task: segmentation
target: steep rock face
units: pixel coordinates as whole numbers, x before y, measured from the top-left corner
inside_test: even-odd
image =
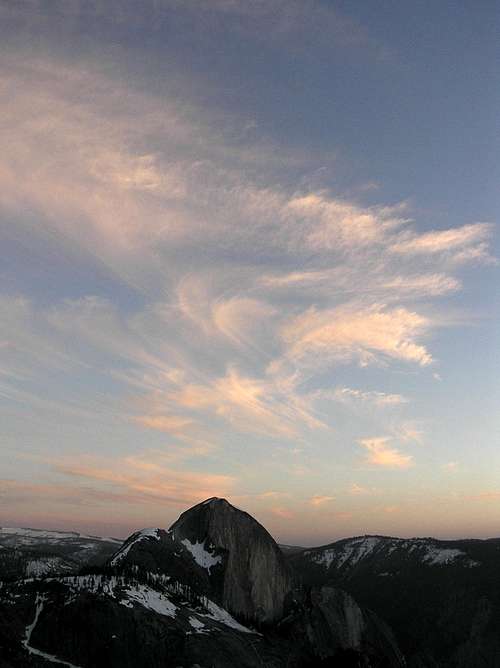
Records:
[[[371,664],[377,665],[377,661],[383,660],[386,666],[395,667],[405,666],[405,661],[389,628],[370,611],[361,608],[351,596],[342,590],[330,587],[321,587],[310,592],[309,603],[304,619],[307,636],[316,656],[322,659],[333,656],[343,651],[352,651],[369,658]]]
[[[293,587],[292,578],[280,549],[268,532],[250,515],[234,507],[224,499],[213,498],[195,506],[181,515],[170,530],[175,539],[187,547],[199,563],[205,563],[210,568],[212,585],[217,598],[226,609],[242,618],[266,623],[276,621],[283,615],[285,599]]]

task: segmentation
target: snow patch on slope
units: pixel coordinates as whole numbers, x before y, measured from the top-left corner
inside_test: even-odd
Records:
[[[345,544],[341,550],[335,548],[327,549],[318,554],[314,554],[312,559],[315,563],[322,564],[329,568],[334,561],[337,568],[341,567],[347,562],[349,566],[353,566],[366,557],[369,556],[380,542],[380,538],[376,537],[365,537],[367,538],[354,539]]]
[[[166,593],[158,591],[147,585],[141,584],[129,584],[123,577],[98,575],[92,576],[73,576],[62,578],[54,578],[54,580],[65,584],[73,594],[80,591],[86,591],[96,594],[113,598],[126,607],[133,608],[135,603],[164,616],[175,617],[177,607],[169,598]],[[160,586],[167,587],[169,583],[170,577],[152,573],[151,576]],[[67,601],[66,605],[74,601],[74,596]]]
[[[205,549],[205,542],[201,543],[200,542],[192,543],[186,538],[181,541],[188,551],[191,553],[197,564],[206,569],[210,574],[210,568],[222,562],[222,557],[219,555],[214,555]]]
[[[233,618],[225,609],[220,607],[210,600],[205,600],[206,607],[209,611],[208,617],[238,631],[246,633],[251,633],[255,634],[255,632],[242,625]]]
[[[171,602],[167,596],[147,586],[138,584],[140,585],[130,586],[123,589],[122,593],[126,598],[120,601],[121,604],[129,608],[133,607],[134,602],[161,615],[174,618],[178,609],[176,605]]]
[[[439,548],[431,546],[427,546],[427,552],[421,561],[423,561],[429,564],[436,565],[447,564],[455,560],[460,557],[466,557],[465,553],[457,549],[443,548]]]
[[[187,633],[199,633],[197,634],[204,633],[208,633],[209,631],[210,630],[206,628],[205,624],[195,617],[191,616],[188,619],[190,626],[195,630]]]
[[[427,565],[445,565],[460,560],[463,565],[470,567],[479,565],[479,563],[469,558],[465,552],[456,548],[443,547],[434,541],[427,539],[420,539],[392,539],[392,544],[387,552],[390,554],[399,549],[420,558],[422,562]]]

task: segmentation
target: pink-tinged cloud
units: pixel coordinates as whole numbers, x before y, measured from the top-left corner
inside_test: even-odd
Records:
[[[350,495],[357,496],[365,496],[374,494],[376,492],[372,488],[368,488],[360,485],[356,483],[353,483],[348,490]]]
[[[258,495],[258,498],[263,499],[269,499],[288,498],[291,496],[290,493],[286,492],[274,491],[270,490],[262,493]]]
[[[320,428],[324,425],[311,413],[305,400],[289,391],[290,387],[282,388],[275,382],[244,376],[236,368],[230,368],[225,376],[215,379],[210,385],[186,385],[178,390],[167,395],[168,400],[181,407],[193,410],[205,410],[225,419],[238,429],[271,435],[279,435],[291,438],[296,436],[301,427]]]
[[[309,504],[315,507],[319,507],[324,505],[334,500],[335,498],[336,497],[325,495],[315,495],[309,499]]]
[[[480,493],[476,495],[469,496],[468,498],[476,500],[496,501],[500,500],[500,491],[486,491]]]
[[[282,330],[282,336],[287,345],[286,356],[295,363],[317,366],[324,366],[325,362],[345,362],[356,360],[363,365],[390,358],[425,366],[432,362],[432,357],[425,347],[416,341],[431,328],[431,323],[427,318],[404,308],[386,309],[381,305],[375,305],[369,308],[359,309],[348,307],[321,311],[313,307],[301,315],[291,320]]]
[[[432,231],[420,235],[409,233],[403,234],[390,245],[390,252],[408,255],[436,254],[441,253],[451,254],[456,260],[488,259],[486,241],[492,232],[492,225],[488,223],[476,223],[440,231]]]
[[[168,504],[184,503],[188,505],[213,496],[226,496],[232,491],[236,479],[230,475],[204,473],[182,469],[174,469],[169,466],[168,454],[158,453],[146,453],[140,456],[130,457],[113,462],[106,460],[70,461],[55,466],[56,470],[66,475],[92,480],[96,483],[102,483],[137,501],[149,503],[155,500]]]
[[[348,299],[354,294],[367,295],[374,301],[385,303],[397,302],[404,299],[442,296],[461,289],[461,281],[453,276],[439,272],[419,273],[402,272],[400,268],[392,270],[390,262],[372,263],[369,256],[377,250],[372,248],[363,250],[365,259],[359,262],[365,269],[364,273],[356,263],[338,263],[332,268],[313,271],[298,271],[287,273],[268,274],[259,278],[259,286],[271,293],[278,291],[293,294],[330,296],[333,290],[336,295],[344,294]],[[366,271],[370,273],[369,282]]]
[[[274,507],[270,509],[270,512],[274,515],[282,519],[290,520],[294,518],[294,514],[288,508],[282,507]]]
[[[213,321],[217,330],[238,345],[252,345],[253,340],[263,327],[271,329],[271,319],[276,313],[276,309],[267,303],[255,299],[234,297],[227,300],[219,300],[213,305],[212,312]]]
[[[186,417],[174,415],[144,415],[142,416],[136,416],[132,419],[137,423],[147,428],[168,433],[176,433],[193,424],[193,420]]]
[[[387,506],[383,508],[384,513],[389,514],[394,514],[400,512],[400,507],[398,506],[392,505],[394,506]]]
[[[346,201],[333,199],[321,193],[312,193],[307,195],[291,198],[286,208],[290,214],[307,222],[314,221],[314,225],[309,231],[306,237],[306,242],[311,248],[324,250],[341,249],[372,245],[382,242],[387,231],[401,226],[406,221],[400,216],[402,208],[374,207],[372,209],[362,208]]]
[[[382,407],[386,407],[395,406],[408,403],[408,399],[400,394],[390,394],[378,391],[366,391],[345,387],[339,387],[332,391],[328,390],[319,391],[314,395],[320,399],[331,399],[335,401],[347,404],[360,403]]]
[[[389,447],[388,443],[391,439],[384,437],[379,437],[375,438],[363,439],[359,442],[368,452],[365,462],[380,467],[398,469],[405,469],[414,465],[414,456],[401,453],[398,449]]]
[[[183,277],[178,284],[176,290],[177,305],[183,318],[196,325],[210,341],[221,336],[226,346],[228,341],[238,347],[249,347],[259,351],[258,342],[264,332],[272,332],[274,324],[273,320],[277,313],[276,308],[263,300],[242,296],[221,297],[218,293],[221,289],[227,293],[227,288],[221,288],[215,276],[192,273]]]
[[[429,273],[431,274],[387,276],[380,286],[389,291],[394,291],[397,295],[412,296],[439,296],[458,291],[461,287],[461,283],[457,278],[441,273]]]

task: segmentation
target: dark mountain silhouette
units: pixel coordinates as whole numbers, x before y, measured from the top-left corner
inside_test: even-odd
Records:
[[[0,589],[0,666],[43,666],[57,663],[78,668],[157,666],[217,668],[249,667],[302,668],[317,666],[355,666],[397,668],[406,665],[388,626],[374,613],[359,606],[351,595],[334,587],[304,587],[291,570],[275,541],[254,518],[221,499],[210,499],[186,511],[169,530],[147,529],[135,533],[101,566],[88,567],[78,575],[54,575],[4,582]]]
[[[211,590],[225,608],[243,618],[260,622],[271,622],[282,619],[286,597],[291,594],[293,587],[292,577],[281,551],[272,537],[255,519],[245,512],[239,510],[223,499],[214,498],[201,503],[182,514],[170,529],[172,536],[188,548],[197,563],[206,568],[212,583]]]
[[[403,539],[378,536],[364,536],[339,541],[322,547],[304,549],[290,554],[287,561],[306,586],[316,587],[327,586],[339,587],[350,593],[360,604],[374,611],[391,626],[411,668],[492,668],[500,666],[500,539],[442,541],[430,538]]]
[[[433,668],[497,668],[500,664],[500,539],[442,541],[431,538],[404,539],[379,536],[359,536],[315,548],[280,546],[256,520],[223,499],[212,498],[186,511],[169,529],[155,528],[138,530],[124,542],[68,532],[0,528],[0,667],[45,666],[57,663],[79,668],[131,666],[270,667],[343,666]]]

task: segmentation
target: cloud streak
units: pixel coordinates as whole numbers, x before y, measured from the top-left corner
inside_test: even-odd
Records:
[[[375,304],[369,308],[356,309],[352,306],[320,311],[313,307],[290,321],[283,329],[282,336],[288,346],[287,358],[297,364],[314,365],[324,365],[325,361],[341,363],[356,361],[363,366],[373,363],[383,362],[390,358],[401,361],[415,363],[421,366],[429,365],[432,361],[432,357],[425,347],[418,343],[418,337],[428,331],[431,326],[429,319],[404,308],[387,309],[382,305]]]
[[[319,507],[324,505],[327,504],[335,499],[335,497],[326,495],[315,495],[309,499],[309,504],[313,506],[314,507]]]
[[[219,474],[202,473],[194,471],[174,469],[169,464],[168,454],[147,452],[136,456],[129,456],[117,463],[103,458],[85,461],[70,461],[55,465],[56,470],[68,476],[91,480],[95,483],[108,485],[133,502],[151,503],[155,502],[178,505],[182,504],[189,505],[212,496],[223,496],[229,494],[235,483],[234,476]]]
[[[350,404],[356,404],[360,403],[364,404],[373,405],[379,407],[390,407],[408,403],[408,399],[400,394],[390,394],[378,391],[365,391],[344,387],[339,387],[332,391],[325,390],[317,392],[316,396],[321,399],[330,399],[341,403]]]
[[[414,459],[412,455],[404,454],[397,449],[389,446],[390,439],[386,437],[378,437],[359,440],[360,444],[366,449],[368,453],[365,460],[368,464],[378,467],[394,469],[406,469],[414,465]]]
[[[462,261],[477,259],[483,259],[490,260],[485,242],[492,234],[492,225],[487,223],[477,223],[440,231],[433,231],[418,235],[409,233],[403,235],[390,246],[390,252],[412,255],[425,255],[442,254],[451,255],[455,260]]]

